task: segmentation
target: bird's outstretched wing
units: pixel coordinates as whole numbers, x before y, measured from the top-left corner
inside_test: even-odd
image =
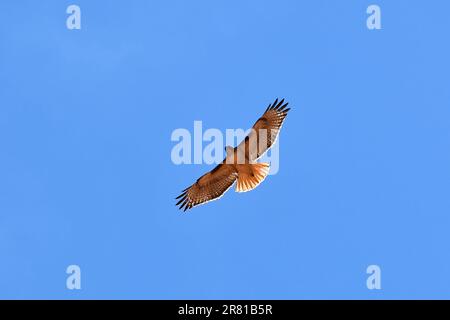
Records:
[[[180,205],[180,209],[188,210],[198,205],[220,198],[233,184],[237,178],[237,172],[234,166],[223,163],[217,166],[211,171],[201,177],[191,186],[183,191],[181,195],[175,199],[180,199],[176,205]]]
[[[286,108],[289,103],[284,103],[284,99],[278,102],[277,98],[272,105],[270,104],[263,115],[256,121],[247,137],[238,145],[238,149],[245,154],[246,158],[250,161],[255,161],[263,155],[268,150],[272,147],[274,143],[275,143],[284,121],[290,108]]]

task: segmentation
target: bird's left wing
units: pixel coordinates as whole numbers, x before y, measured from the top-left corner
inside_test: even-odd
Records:
[[[234,166],[223,163],[220,164],[211,171],[202,176],[191,186],[183,191],[181,195],[175,199],[180,199],[176,205],[180,205],[180,209],[188,210],[198,205],[220,198],[233,184],[237,178],[237,173]]]
[[[265,111],[265,113],[256,121],[247,137],[237,147],[241,152],[245,154],[247,159],[254,161],[261,157],[264,153],[272,147],[278,136],[284,121],[290,108],[287,108],[288,103],[285,103],[283,98],[280,102],[277,98],[272,105],[271,103]]]

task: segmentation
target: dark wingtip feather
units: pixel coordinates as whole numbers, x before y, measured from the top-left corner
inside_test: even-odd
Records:
[[[186,206],[188,205],[189,201],[189,199],[188,198],[184,198],[182,203],[181,204],[180,209],[181,209]]]
[[[182,198],[177,202],[176,206],[177,205],[178,207],[179,204],[186,200],[186,196]]]
[[[277,105],[275,108],[277,111],[278,109],[279,111],[280,105],[281,107],[284,102],[284,97]]]
[[[273,103],[270,109],[274,109],[278,102],[278,98],[276,98],[276,99]]]
[[[286,103],[279,108],[278,111],[283,112],[283,110],[287,107],[289,103],[288,102]]]
[[[185,192],[182,192],[180,195],[175,198],[175,199],[179,199],[180,198],[186,194]]]

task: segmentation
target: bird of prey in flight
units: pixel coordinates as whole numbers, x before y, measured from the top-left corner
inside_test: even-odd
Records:
[[[257,187],[266,177],[269,171],[270,163],[258,163],[257,160],[272,147],[276,140],[285,119],[290,108],[287,108],[288,103],[276,99],[275,102],[269,105],[262,116],[258,119],[245,139],[235,148],[227,146],[225,159],[212,170],[201,177],[192,185],[184,190],[176,199],[180,200],[175,204],[185,211],[199,205],[218,199],[237,181],[236,186],[236,192],[247,192]]]

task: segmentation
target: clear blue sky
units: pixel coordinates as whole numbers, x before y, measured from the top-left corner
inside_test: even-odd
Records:
[[[288,298],[450,298],[450,52],[448,15],[449,1],[171,1],[8,1],[0,2],[0,298]],[[280,171],[251,193],[239,194],[230,191],[220,200],[182,214],[174,206],[174,196],[213,166],[172,164],[170,135],[175,128],[192,128],[193,120],[202,120],[206,128],[248,128],[275,97],[284,97],[293,105],[280,137]],[[375,2],[382,9],[382,30],[369,31],[366,27],[366,7]],[[77,263],[82,269],[82,290],[66,290],[66,266]],[[66,29],[66,7],[74,2],[82,8],[82,30]],[[373,263],[382,269],[382,291],[371,291],[366,288],[366,268]]]

